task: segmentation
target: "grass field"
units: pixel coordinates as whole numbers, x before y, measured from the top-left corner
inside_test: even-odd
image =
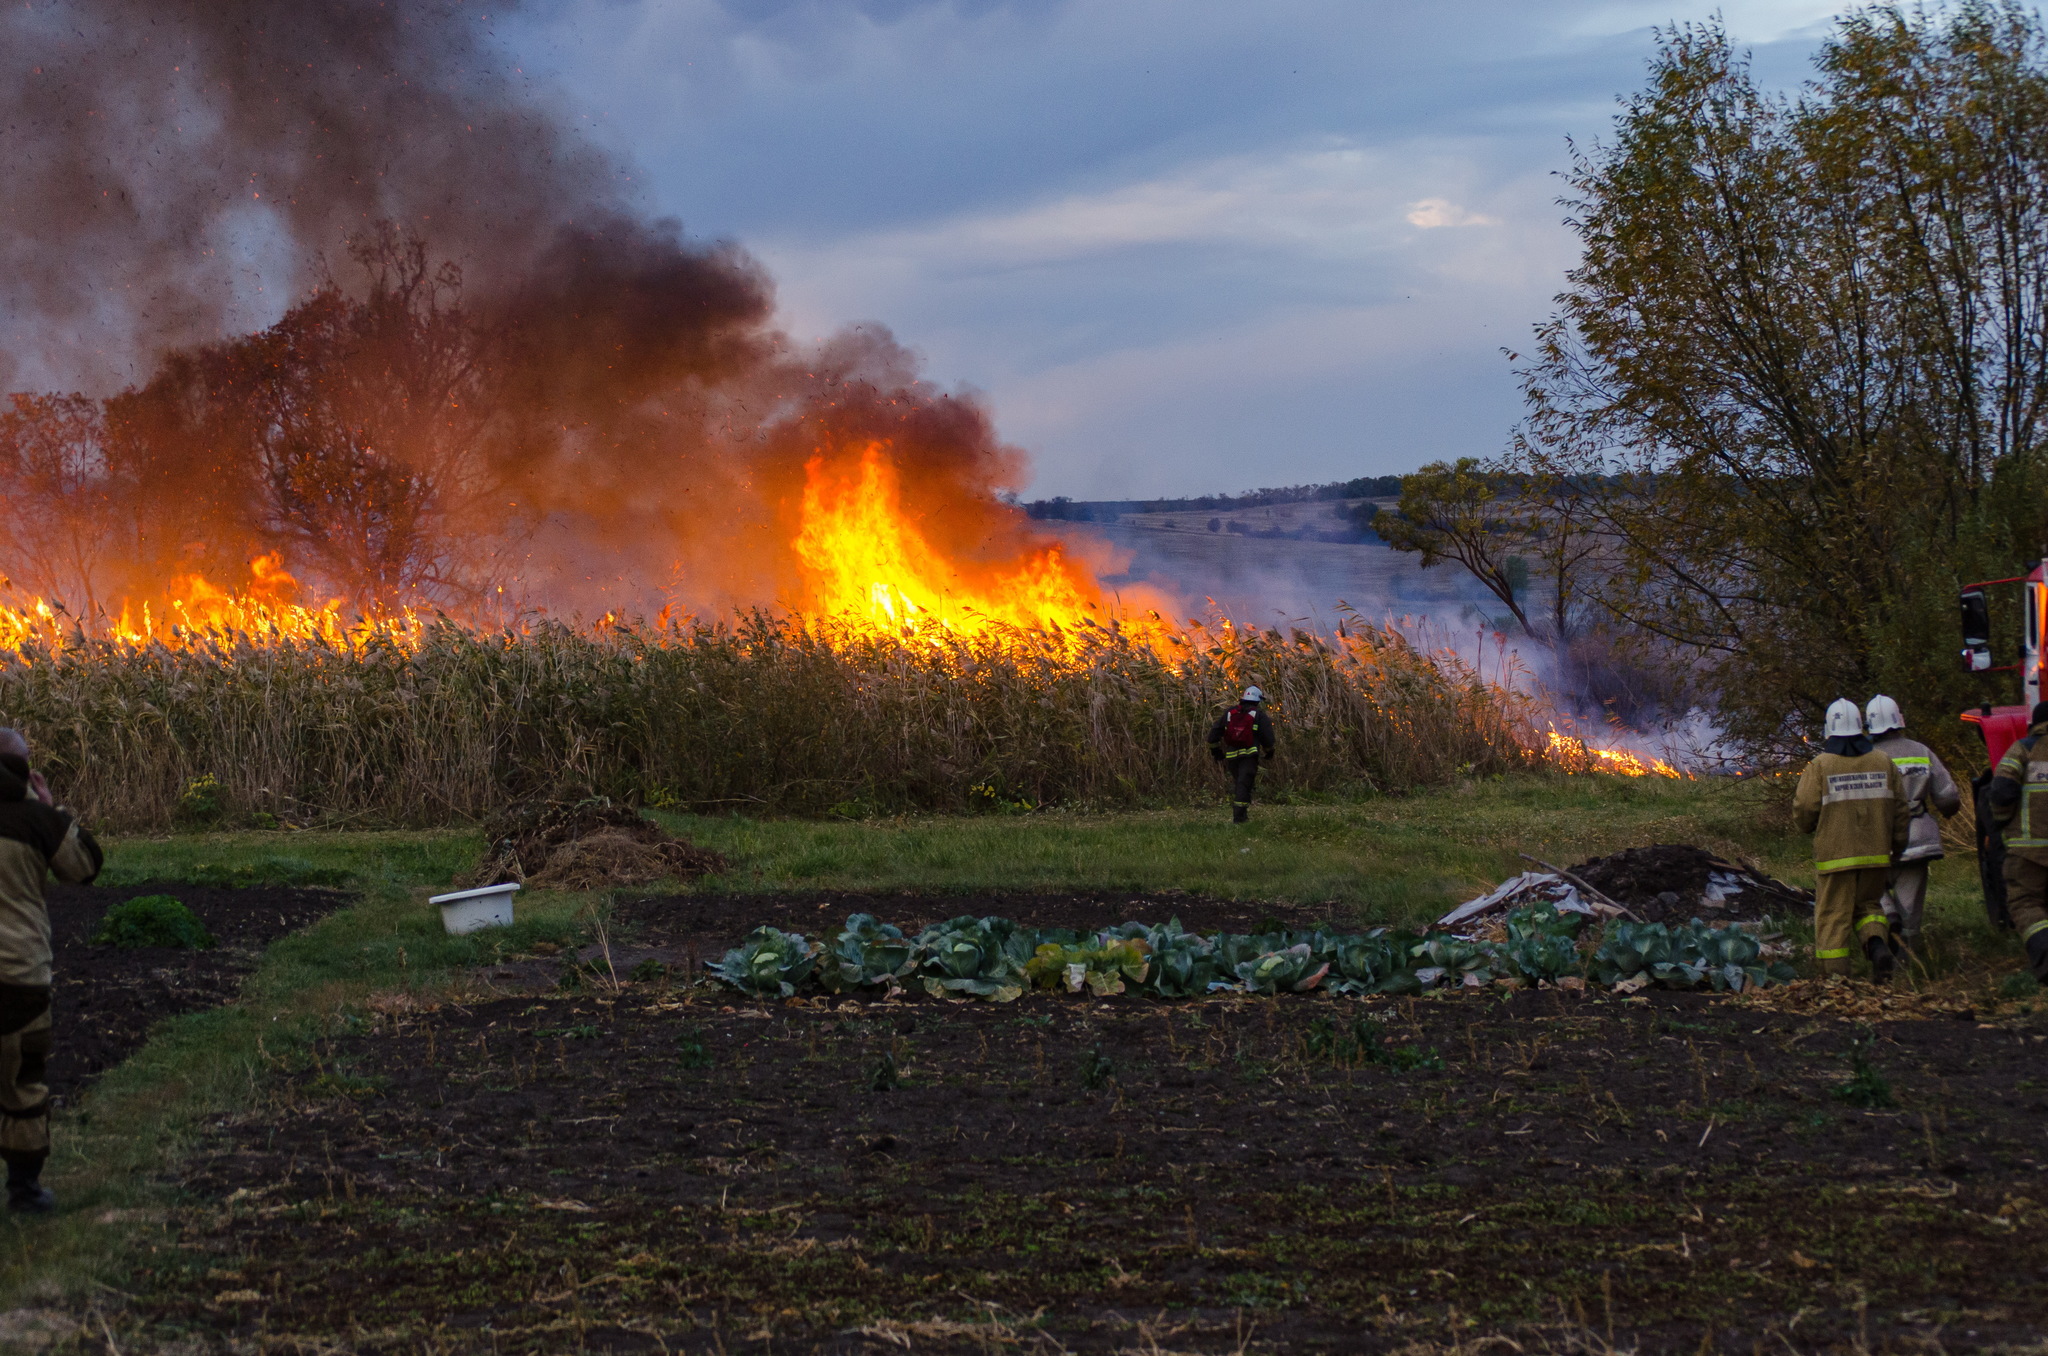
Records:
[[[2037,1015],[2013,975],[2015,948],[1981,923],[1968,859],[1940,864],[1931,903],[1929,984],[1997,1016],[1994,1031],[1929,1019],[1874,1028],[1897,1108],[1855,1112],[1831,1096],[1865,1027],[1837,1017],[1739,1010],[1689,996],[1518,1011],[1487,998],[1424,1000],[1393,1013],[1402,1041],[1444,1063],[1395,1076],[1342,1053],[1358,1003],[1072,1004],[749,1011],[713,993],[649,982],[601,992],[489,991],[482,967],[586,940],[604,900],[529,894],[512,931],[450,940],[421,901],[475,859],[475,835],[260,833],[115,840],[109,879],[349,885],[361,902],[272,948],[235,1007],[177,1019],[58,1122],[57,1219],[0,1222],[0,1342],[42,1332],[82,1350],[145,1350],[176,1339],[253,1350],[802,1350],[1237,1349],[1455,1344],[1497,1329],[1540,1343],[1598,1342],[1606,1314],[1648,1349],[1700,1349],[1705,1333],[1779,1333],[1796,1351],[1857,1342],[1859,1320],[1895,1343],[1968,1318],[1987,1342],[2048,1316],[2039,1277],[1996,1260],[2048,1244],[2025,1137],[2038,1135]],[[1538,857],[1562,864],[1635,843],[1693,842],[1808,880],[1777,789],[1765,784],[1550,778],[1482,781],[1415,797],[1262,807],[1245,830],[1213,811],[816,821],[671,816],[670,824],[736,863],[698,893],[821,891],[882,895],[1092,890],[1315,905],[1341,921],[1416,923]],[[886,1052],[907,1072],[894,1095],[873,1091],[873,1063]],[[503,1151],[464,1148],[487,1122],[516,1129]],[[1238,1128],[1225,1145],[1190,1131],[1200,1116]],[[577,1122],[610,1127],[604,1154],[586,1152]],[[1091,1090],[1080,1069],[1097,1057],[1115,1069]]]

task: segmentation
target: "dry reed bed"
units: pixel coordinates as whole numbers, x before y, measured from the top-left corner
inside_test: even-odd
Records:
[[[169,827],[189,785],[211,775],[228,823],[265,813],[299,822],[417,825],[470,821],[528,793],[596,793],[674,808],[775,813],[953,811],[1053,804],[1130,807],[1215,793],[1202,736],[1217,713],[1249,681],[1265,687],[1281,729],[1273,787],[1313,793],[1422,785],[1529,765],[1541,745],[1524,700],[1482,681],[1451,657],[1420,652],[1394,632],[1361,627],[1336,637],[1219,627],[1152,646],[1112,626],[1060,636],[905,637],[757,613],[727,622],[579,630],[553,624],[489,634],[444,621],[348,643],[224,633],[143,647],[77,638],[0,654],[0,720],[23,727],[74,803],[114,830]]]

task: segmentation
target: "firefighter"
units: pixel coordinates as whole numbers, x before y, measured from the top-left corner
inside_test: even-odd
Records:
[[[1998,764],[1988,792],[1995,821],[2005,830],[2006,855],[2004,870],[2009,918],[2025,947],[2030,968],[2037,979],[2048,983],[2048,745],[2041,741],[2048,729],[2048,701],[2033,706],[2027,736],[2013,744]]]
[[[16,1212],[47,1213],[55,1208],[54,1196],[38,1179],[49,1151],[49,1096],[43,1077],[51,1047],[51,928],[43,889],[47,873],[71,883],[87,883],[97,875],[103,860],[100,846],[68,810],[55,804],[44,776],[30,767],[28,742],[15,730],[0,728],[0,1158],[7,1166],[7,1206]]]
[[[1875,979],[1882,983],[1891,977],[1896,963],[1890,945],[1890,927],[1881,905],[1894,853],[1908,846],[1910,815],[1904,782],[1890,758],[1876,750],[1862,728],[1861,713],[1853,702],[1839,698],[1826,710],[1823,752],[1805,767],[1795,792],[1794,811],[1799,830],[1813,834],[1816,865],[1815,956],[1826,974],[1849,975],[1854,939],[1860,938]]]
[[[1274,738],[1271,720],[1263,708],[1263,691],[1255,685],[1247,687],[1239,702],[1220,716],[1209,731],[1207,741],[1213,758],[1224,766],[1232,781],[1232,823],[1246,823],[1260,759],[1270,761],[1274,756]]]
[[[1930,862],[1944,856],[1937,813],[1943,817],[1955,815],[1963,805],[1960,791],[1944,763],[1928,746],[1906,737],[1902,711],[1894,699],[1881,694],[1872,698],[1866,708],[1866,729],[1878,751],[1890,758],[1905,786],[1911,817],[1908,846],[1895,857],[1883,905],[1892,933],[1893,950],[1899,956],[1918,948]]]

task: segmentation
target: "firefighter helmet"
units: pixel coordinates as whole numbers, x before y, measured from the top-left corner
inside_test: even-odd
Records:
[[[1257,703],[1263,701],[1263,691],[1258,687],[1255,685],[1247,687],[1243,694],[1241,700],[1247,702]]]
[[[1824,728],[1825,736],[1831,738],[1842,736],[1854,737],[1863,733],[1861,713],[1853,702],[1839,697],[1827,709]]]
[[[1880,694],[1871,699],[1866,708],[1866,728],[1869,734],[1876,735],[1889,731],[1903,729],[1905,725],[1902,712],[1897,702],[1888,696]]]

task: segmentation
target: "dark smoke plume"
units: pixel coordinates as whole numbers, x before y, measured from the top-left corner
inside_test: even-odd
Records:
[[[347,236],[388,220],[466,265],[473,283],[487,287],[522,273],[564,228],[630,212],[617,165],[565,126],[489,46],[488,23],[520,6],[404,0],[18,0],[0,16],[5,138],[0,138],[0,304],[13,371],[0,369],[0,384],[101,388],[142,377],[157,350],[217,339],[240,317],[266,321],[319,279]],[[251,293],[259,284],[276,301],[257,316]]]
[[[81,390],[102,403],[20,402],[0,424],[0,474],[20,493],[49,486],[50,540],[80,541],[78,504],[94,504],[91,561],[46,563],[17,542],[6,568],[23,585],[100,603],[183,570],[246,585],[252,556],[274,550],[308,586],[379,605],[402,598],[454,606],[506,586],[557,606],[637,605],[656,595],[698,607],[787,600],[789,503],[822,439],[891,438],[922,516],[970,561],[1020,550],[1029,539],[990,491],[1014,483],[1021,463],[974,401],[939,396],[884,330],[851,330],[819,346],[795,346],[772,326],[772,284],[738,246],[696,243],[640,208],[618,163],[571,127],[495,46],[489,26],[522,7],[432,0],[21,0],[0,15],[0,389]]]

